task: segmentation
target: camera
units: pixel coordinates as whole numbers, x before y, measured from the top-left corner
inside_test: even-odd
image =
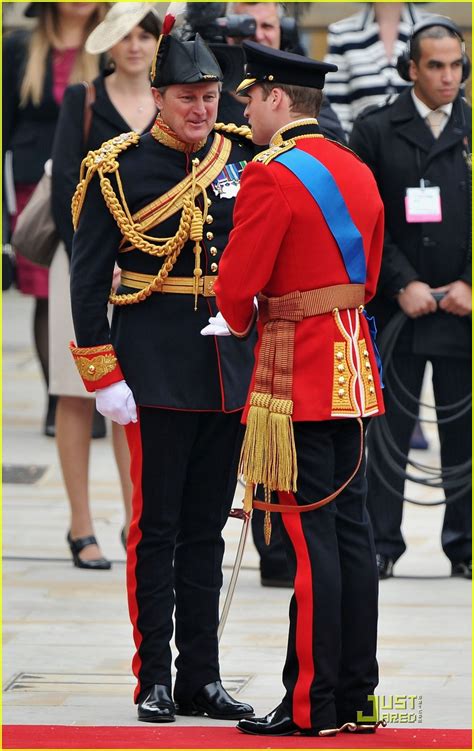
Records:
[[[206,42],[225,42],[226,37],[248,38],[254,36],[256,29],[256,21],[251,15],[239,15],[235,14],[225,15],[225,3],[210,3],[188,2],[186,8],[185,23],[182,30],[182,37],[184,41],[192,39],[198,32]]]

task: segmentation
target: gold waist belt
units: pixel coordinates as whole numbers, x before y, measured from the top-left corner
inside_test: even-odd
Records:
[[[195,294],[194,285],[194,277],[178,277],[174,276],[166,279],[157,287],[157,292],[172,294],[186,294],[191,295]],[[121,276],[121,284],[134,289],[144,289],[155,279],[154,275],[145,274],[128,271],[122,271]],[[204,297],[215,297],[214,286],[218,276],[202,276],[199,280],[198,293]]]

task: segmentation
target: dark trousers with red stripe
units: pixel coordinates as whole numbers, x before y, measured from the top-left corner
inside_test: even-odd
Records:
[[[396,560],[404,553],[406,546],[402,533],[403,499],[405,480],[392,470],[375,445],[368,457],[368,507],[373,525],[377,552]],[[450,418],[460,410],[445,409],[447,405],[455,404],[471,393],[471,363],[469,359],[449,357],[429,357],[407,353],[396,353],[393,358],[393,367],[401,382],[415,399],[419,400],[428,358],[431,362],[433,390],[436,407],[445,408],[438,411],[438,419]],[[463,493],[450,503],[450,499],[460,488],[446,488],[445,495],[447,499],[441,535],[442,550],[453,564],[472,559],[472,508],[471,489],[468,485]],[[441,464],[444,470],[469,462],[472,453],[471,430],[471,411],[467,410],[455,420],[438,423]],[[413,401],[409,399],[392,377],[384,395],[387,422],[398,450],[407,455],[415,420],[403,412],[394,400],[394,396],[409,412],[415,412]],[[375,463],[388,483],[388,488],[372,467]],[[444,491],[438,490],[436,500],[442,499]],[[419,474],[409,466],[408,471],[415,475]],[[397,463],[405,470],[402,461],[397,458]],[[430,419],[434,419],[435,414],[431,412]]]
[[[131,470],[133,486],[133,516],[128,540],[127,563],[127,580],[129,607],[136,648],[132,666],[138,681],[134,700],[139,701],[140,693],[155,683],[171,686],[171,641],[173,633],[172,617],[175,609],[175,641],[177,649],[175,694],[181,702],[189,700],[202,686],[219,679],[219,668],[217,634],[224,545],[222,533],[233,500],[242,432],[240,412],[231,414],[188,412],[139,407],[139,422],[126,427],[131,454]]]
[[[282,514],[283,537],[288,555],[296,570],[294,593],[290,605],[290,624],[287,654],[283,674],[283,680],[286,691],[283,703],[294,722],[301,728],[322,729],[357,720],[357,710],[371,716],[373,704],[366,698],[373,694],[378,681],[378,669],[376,657],[378,581],[372,530],[366,507],[365,463],[364,458],[355,478],[333,502],[314,511]],[[312,503],[328,495],[342,485],[353,472],[360,451],[360,426],[355,419],[342,419],[330,421],[293,423],[298,460],[297,493],[277,493],[280,503],[303,505]]]

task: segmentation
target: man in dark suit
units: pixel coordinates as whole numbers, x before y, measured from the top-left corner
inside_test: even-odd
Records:
[[[233,205],[243,167],[253,156],[244,131],[233,126],[214,131],[222,71],[201,38],[183,44],[164,32],[159,40],[151,77],[154,97],[160,114],[149,134],[124,133],[90,152],[82,164],[81,181],[72,202],[75,227],[71,271],[72,310],[78,346],[71,348],[87,391],[95,391],[98,411],[126,427],[131,456],[133,515],[127,542],[127,587],[136,651],[132,664],[138,682],[135,692],[139,721],[172,722],[176,715],[206,715],[219,720],[252,716],[253,708],[228,696],[220,681],[217,632],[224,546],[222,535],[235,490],[241,434],[240,420],[253,362],[253,341],[205,339],[198,334],[210,315],[218,313],[213,290],[221,255],[231,229]],[[171,687],[171,641],[175,613],[175,641],[178,652],[173,702]],[[109,296],[114,261],[121,267],[121,287]],[[107,298],[116,305],[111,331],[107,319]],[[169,32],[173,22],[166,16],[162,27]]]
[[[409,410],[415,411],[403,391],[403,385],[418,400],[427,361],[432,363],[435,402],[438,408],[458,402],[469,395],[471,386],[471,336],[470,329],[471,295],[470,132],[471,110],[460,95],[461,84],[469,72],[469,62],[465,55],[461,32],[450,20],[443,17],[432,17],[415,27],[404,62],[399,60],[413,84],[392,103],[363,113],[355,123],[349,146],[371,167],[376,178],[386,209],[386,230],[381,274],[377,294],[372,307],[381,330],[401,308],[408,317],[393,351],[393,368],[402,383],[385,389],[387,424],[399,451],[406,455],[414,420],[396,405],[395,399]],[[380,579],[392,576],[393,565],[406,549],[400,527],[402,519],[404,479],[388,466],[387,459],[375,448],[368,461],[368,504],[374,526]],[[445,488],[447,502],[442,532],[442,547],[452,565],[452,575],[471,577],[471,506],[469,489]],[[470,456],[470,414],[466,413],[453,421],[438,421],[442,469],[466,463]],[[430,195],[430,203],[420,212],[420,202]],[[441,410],[437,418],[449,417],[454,411]]]

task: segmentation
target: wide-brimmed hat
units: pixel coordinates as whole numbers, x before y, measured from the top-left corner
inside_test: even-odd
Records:
[[[91,33],[87,39],[85,45],[85,49],[88,53],[95,54],[99,54],[107,51],[120,41],[150,13],[154,13],[158,16],[157,12],[150,3],[144,2],[118,2],[110,9],[104,19]]]

